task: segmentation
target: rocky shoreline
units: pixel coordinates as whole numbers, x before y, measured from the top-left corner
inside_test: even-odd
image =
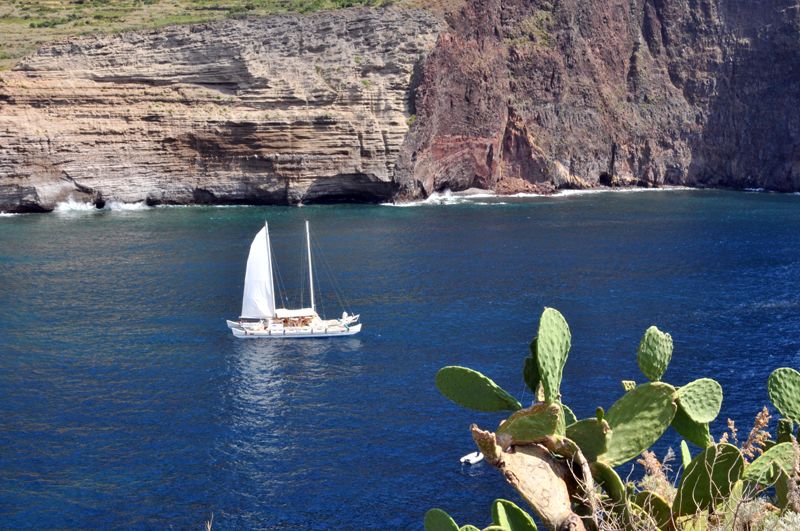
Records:
[[[71,196],[75,201],[162,204],[278,204],[413,201],[437,192],[478,188],[500,194],[539,193],[610,186],[660,187],[665,185],[793,192],[800,190],[800,73],[800,9],[786,0],[770,0],[755,7],[728,0],[713,3],[603,0],[552,2],[533,0],[468,0],[445,15],[401,8],[349,9],[306,15],[279,15],[109,35],[93,35],[48,45],[0,76],[0,212],[46,212]]]

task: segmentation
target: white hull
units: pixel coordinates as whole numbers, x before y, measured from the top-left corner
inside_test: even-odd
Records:
[[[256,329],[248,327],[242,327],[232,321],[228,321],[229,327],[236,338],[257,338],[283,339],[296,338],[317,338],[343,336],[348,336],[356,334],[361,330],[361,324],[348,327],[329,327],[316,329],[309,327],[288,328],[268,330],[262,329]]]
[[[359,315],[349,315],[345,311],[340,319],[321,319],[315,309],[313,269],[309,228],[306,220],[306,239],[308,260],[310,307],[294,309],[276,308],[274,282],[272,266],[272,254],[267,224],[259,231],[251,244],[248,257],[240,321],[226,320],[227,325],[236,338],[307,338],[349,336],[360,332]]]

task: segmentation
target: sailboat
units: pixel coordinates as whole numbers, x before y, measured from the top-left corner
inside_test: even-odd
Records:
[[[358,322],[360,316],[343,313],[340,319],[323,319],[316,311],[314,292],[314,281],[309,222],[305,222],[310,291],[310,307],[297,309],[276,308],[275,290],[272,263],[272,256],[268,223],[259,231],[251,244],[246,269],[241,315],[238,321],[227,320],[227,325],[236,338],[311,338],[341,336],[349,336],[360,332],[362,324]]]

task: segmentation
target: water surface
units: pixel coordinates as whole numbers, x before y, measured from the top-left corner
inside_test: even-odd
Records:
[[[499,416],[464,411],[437,394],[432,378],[439,367],[457,363],[481,370],[523,401],[531,399],[521,379],[522,361],[544,304],[560,309],[572,328],[573,344],[561,391],[580,418],[621,396],[620,379],[642,380],[634,359],[644,329],[653,323],[674,335],[675,353],[665,379],[678,385],[706,375],[718,379],[725,389],[722,419],[730,417],[745,431],[767,398],[765,380],[774,366],[800,366],[800,196],[715,192],[646,192],[631,194],[595,194],[543,199],[487,199],[447,206],[166,208],[126,211],[77,211],[0,218],[0,519],[5,527],[199,527],[213,512],[215,528],[420,529],[424,512],[434,505],[448,510],[461,523],[488,524],[492,499],[516,497],[488,465],[462,469],[457,458],[473,449],[468,424],[495,427]],[[309,219],[317,242],[351,308],[363,315],[364,332],[352,338],[280,342],[235,340],[223,322],[238,315],[248,245],[265,218],[269,221],[282,281],[293,305],[298,305],[304,219]],[[343,310],[320,268],[321,304],[331,317]],[[658,450],[677,443],[677,435],[668,432]]]

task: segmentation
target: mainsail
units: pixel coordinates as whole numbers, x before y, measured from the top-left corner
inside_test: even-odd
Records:
[[[260,319],[271,318],[275,316],[275,303],[270,244],[267,223],[256,235],[251,245],[247,263],[242,304],[241,318],[250,319]]]

